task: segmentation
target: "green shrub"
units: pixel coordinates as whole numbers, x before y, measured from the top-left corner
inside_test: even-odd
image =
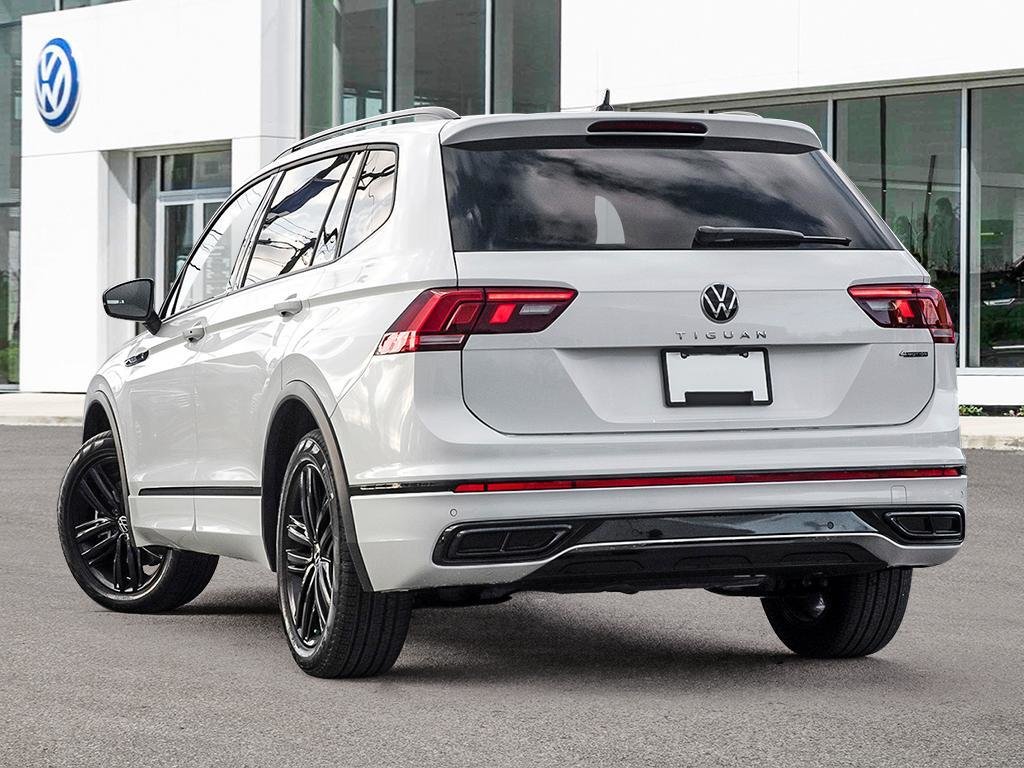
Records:
[[[980,406],[974,405],[961,404],[959,407],[959,412],[961,416],[980,416],[985,415],[984,409]]]
[[[19,379],[19,346],[11,346],[4,348],[0,348],[0,383],[16,383]]]

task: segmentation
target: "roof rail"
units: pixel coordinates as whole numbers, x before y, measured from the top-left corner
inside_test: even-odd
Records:
[[[334,137],[380,125],[396,122],[402,120],[430,119],[439,120],[451,120],[461,118],[459,114],[450,109],[436,106],[425,106],[391,112],[343,124],[317,133],[297,143],[278,156],[279,158],[314,144]]]

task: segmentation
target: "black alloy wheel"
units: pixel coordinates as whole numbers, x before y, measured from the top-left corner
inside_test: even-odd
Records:
[[[153,546],[137,546],[133,536],[124,497],[119,460],[112,433],[107,431],[88,439],[76,453],[65,474],[58,499],[58,530],[65,559],[74,578],[88,596],[105,607],[118,611],[141,612],[165,611],[178,607],[198,596],[213,576],[218,560],[217,556]]]
[[[291,484],[285,506],[287,517],[286,527],[285,568],[287,575],[287,599],[293,625],[301,642],[311,648],[315,646],[327,627],[333,600],[335,546],[327,488],[320,466],[307,457],[297,467],[298,482]]]
[[[412,595],[408,592],[376,592],[363,588],[342,520],[342,509],[348,509],[347,485],[334,480],[344,473],[335,469],[328,444],[320,430],[312,430],[299,440],[285,469],[278,509],[276,558],[279,600],[283,625],[293,658],[305,673],[322,678],[363,677],[381,674],[393,666],[405,641],[412,607]]]
[[[69,513],[78,554],[89,571],[99,583],[115,592],[129,594],[141,591],[154,581],[164,563],[167,550],[163,548],[136,547],[130,533],[123,500],[116,456],[101,457],[79,475],[72,488],[72,508]]]

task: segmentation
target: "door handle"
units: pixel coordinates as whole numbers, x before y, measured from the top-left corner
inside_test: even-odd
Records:
[[[301,300],[296,298],[291,298],[274,304],[274,309],[281,317],[286,318],[293,316],[298,313],[303,309],[303,304]]]
[[[197,323],[182,333],[182,335],[186,342],[197,342],[205,336],[205,328],[201,323]]]

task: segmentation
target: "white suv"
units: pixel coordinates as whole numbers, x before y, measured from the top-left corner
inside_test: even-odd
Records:
[[[89,387],[83,445],[71,463],[59,496],[60,537],[70,569],[89,597],[114,610],[162,612],[194,599],[211,579],[219,555],[254,561],[276,570],[285,633],[298,665],[317,676],[370,676],[388,670],[400,652],[413,606],[498,601],[520,590],[580,591],[706,588],[723,594],[760,597],[772,627],[789,649],[806,656],[841,657],[875,653],[896,633],[908,601],[912,568],[940,564],[957,553],[964,536],[965,461],[959,445],[953,324],[942,295],[803,125],[748,116],[595,112],[467,118],[425,107],[326,132],[298,144],[233,194],[209,225],[158,311],[150,280],[132,280],[103,294],[108,315],[138,321],[146,329],[106,362]]]

